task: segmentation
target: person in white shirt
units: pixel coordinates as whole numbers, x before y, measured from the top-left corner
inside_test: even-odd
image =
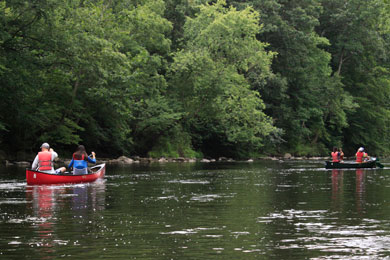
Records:
[[[55,170],[53,166],[54,161],[58,156],[58,154],[52,149],[48,143],[44,143],[40,146],[41,150],[37,155],[34,160],[31,168],[34,170],[40,171],[48,173],[61,173],[65,172],[66,168],[64,167],[58,168],[60,169]]]

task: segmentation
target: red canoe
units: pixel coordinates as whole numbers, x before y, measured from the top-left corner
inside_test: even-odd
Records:
[[[90,168],[91,171],[87,174],[79,175],[73,175],[69,173],[59,174],[55,174],[32,170],[30,169],[26,169],[26,179],[28,185],[41,184],[53,184],[70,183],[74,183],[93,182],[99,178],[103,178],[105,173],[105,164],[101,164]]]

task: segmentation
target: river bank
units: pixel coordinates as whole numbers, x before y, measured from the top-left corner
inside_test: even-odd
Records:
[[[266,160],[277,161],[281,162],[293,160],[315,160],[322,161],[329,160],[329,157],[296,157],[288,154],[283,156],[266,156],[255,158],[251,158],[244,160],[236,160],[232,158],[223,157],[215,158],[204,158],[200,159],[194,158],[186,158],[182,157],[174,158],[167,158],[163,157],[159,158],[132,156],[131,157],[121,156],[117,158],[97,158],[97,164],[103,163],[110,164],[123,165],[138,164],[161,163],[168,163],[172,162],[177,163],[192,163],[199,162],[204,163],[227,162],[236,162],[240,161],[251,162],[262,160]],[[28,167],[32,165],[32,161],[26,160],[7,160],[5,159],[0,162],[6,166],[10,166],[14,165],[22,167]],[[60,157],[55,160],[55,164],[63,166],[69,164],[71,160],[70,158],[62,158]]]

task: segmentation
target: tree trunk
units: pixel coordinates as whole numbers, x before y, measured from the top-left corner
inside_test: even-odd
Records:
[[[339,60],[338,68],[337,72],[337,76],[340,76],[342,67],[344,60],[344,49],[342,49],[341,54]]]

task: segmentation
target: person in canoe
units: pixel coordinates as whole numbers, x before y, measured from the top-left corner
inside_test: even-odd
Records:
[[[340,159],[341,163],[342,161],[343,163],[344,155],[342,148],[339,148]]]
[[[75,153],[73,153],[72,159],[68,167],[69,168],[73,167],[73,174],[78,174],[76,175],[83,174],[87,174],[88,172],[88,162],[93,163],[95,164],[96,162],[95,152],[92,152],[92,158],[88,156],[88,155],[84,146],[83,145],[79,145]]]
[[[65,172],[66,168],[64,167],[59,168],[55,170],[53,166],[54,165],[54,161],[58,156],[58,154],[52,149],[48,143],[44,143],[40,146],[41,150],[36,156],[34,160],[31,168],[34,170],[40,171],[48,173],[57,173],[57,174]]]
[[[332,162],[340,162],[341,160],[341,153],[340,153],[338,148],[336,147],[334,147],[333,150],[333,152],[331,152]]]
[[[369,160],[370,158],[366,152],[365,151],[363,147],[360,147],[357,152],[355,156],[356,156],[356,162],[358,163],[362,163]]]

